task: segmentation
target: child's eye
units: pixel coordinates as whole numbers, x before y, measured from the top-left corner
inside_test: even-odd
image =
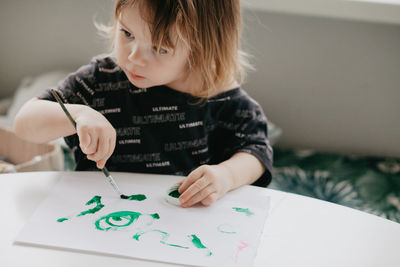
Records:
[[[134,36],[130,33],[127,31],[123,29],[121,29],[122,32],[127,38],[134,39]]]
[[[168,54],[168,50],[164,49],[165,48],[160,48],[158,52],[161,56],[162,55]],[[157,51],[157,47],[154,46],[153,49],[156,53]]]
[[[161,48],[160,47],[159,53],[163,55],[164,54],[168,54],[168,50]]]

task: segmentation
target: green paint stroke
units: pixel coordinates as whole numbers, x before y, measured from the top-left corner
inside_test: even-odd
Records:
[[[247,207],[246,209],[242,208],[233,207],[232,209],[236,211],[237,212],[241,212],[246,214],[246,216],[250,216],[254,214],[255,213],[251,212]]]
[[[170,196],[174,198],[179,198],[181,194],[179,192],[177,188],[176,190],[174,190],[168,194]]]
[[[96,204],[97,205],[93,208],[86,211],[84,211],[78,214],[77,216],[82,216],[88,214],[93,214],[97,212],[103,208],[104,206],[101,202],[101,196],[94,196],[93,198],[86,203],[86,205]]]
[[[234,231],[234,227],[232,225],[225,223],[226,224],[222,224],[217,227],[217,230],[222,233],[229,234],[236,234],[236,231]]]
[[[160,242],[162,244],[170,246],[175,247],[181,248],[188,249],[189,247],[179,245],[170,243],[167,242],[168,238],[169,240],[170,234],[167,233],[163,231],[155,229],[156,230],[151,230],[144,232],[140,232],[136,233],[133,237],[134,240],[135,238],[138,242],[139,240],[139,238],[144,234],[151,232],[157,232],[161,234],[162,236]]]
[[[93,208],[86,211],[84,211],[78,214],[77,217],[89,214],[93,214],[97,212],[103,208],[104,206],[101,202],[101,196],[95,196],[87,202],[86,205],[90,205],[95,204],[97,205]],[[69,217],[58,218],[57,222],[63,222],[70,219]]]
[[[121,211],[117,212],[111,213],[98,219],[95,223],[95,225],[98,230],[107,231],[111,229],[115,230],[122,227],[126,227],[130,225],[135,221],[142,215],[144,215],[144,214],[136,212],[128,211]],[[154,220],[160,218],[158,214],[154,213],[155,214],[149,214]],[[103,227],[99,225],[103,222],[109,226],[110,227]]]
[[[142,201],[148,198],[144,195],[142,194],[135,194],[137,195],[132,195],[128,196],[127,200],[128,199],[129,200]]]
[[[212,253],[208,248],[204,246],[199,238],[195,235],[188,235],[189,238],[191,238],[191,240],[194,246],[200,249],[207,249],[208,251],[207,256],[211,256],[212,254]]]

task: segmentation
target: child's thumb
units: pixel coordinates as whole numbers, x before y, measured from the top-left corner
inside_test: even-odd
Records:
[[[96,162],[97,168],[102,169],[104,168],[106,161],[107,160],[102,159]]]

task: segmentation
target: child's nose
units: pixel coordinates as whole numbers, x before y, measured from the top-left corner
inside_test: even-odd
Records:
[[[145,53],[146,52],[142,50],[144,49],[139,47],[139,46],[136,46],[132,47],[132,49],[130,55],[129,53],[128,60],[129,60],[135,64],[141,66],[145,66],[146,64]]]

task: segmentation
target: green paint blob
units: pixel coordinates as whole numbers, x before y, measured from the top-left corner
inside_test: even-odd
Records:
[[[94,196],[93,198],[86,203],[86,205],[96,204],[97,205],[93,208],[86,211],[84,211],[78,214],[77,216],[82,216],[88,214],[93,214],[97,212],[103,208],[104,206],[101,202],[101,196]]]
[[[169,243],[167,241],[169,238],[170,234],[167,233],[163,231],[155,229],[156,230],[152,230],[144,232],[138,232],[132,237],[138,241],[139,241],[139,238],[144,234],[151,232],[157,232],[161,234],[162,236],[160,242],[162,244],[174,247],[182,248],[187,249],[189,249],[189,247],[179,245],[175,244]]]
[[[195,235],[191,235],[187,236],[192,239],[191,240],[194,246],[200,249],[206,249],[208,248],[204,246],[199,238]],[[212,254],[212,252],[208,250],[207,256],[211,256]]]
[[[140,237],[142,235],[143,235],[144,232],[140,233],[139,232],[137,233],[133,236],[133,239],[137,240],[138,242]]]
[[[246,209],[242,208],[233,207],[232,209],[233,209],[237,212],[241,212],[246,214],[246,216],[250,216],[254,214],[255,213],[251,212],[247,207]]]
[[[151,214],[149,215],[155,219],[160,219],[160,217],[158,213],[153,213],[155,214]]]
[[[111,229],[115,230],[122,227],[126,227],[130,225],[139,218],[139,217],[144,214],[141,213],[129,211],[121,211],[117,212],[114,212],[100,218],[95,222],[95,226],[98,230],[107,231]],[[148,214],[154,219],[160,219],[159,215],[156,213],[154,214]],[[102,223],[107,225],[104,227],[101,226]]]
[[[61,218],[56,221],[58,222],[62,222],[70,219],[63,217],[65,218]]]
[[[192,240],[191,240],[194,245],[198,248],[206,248],[202,243],[200,239],[195,235],[190,235],[188,236],[192,238]]]
[[[174,198],[179,198],[181,194],[179,193],[178,189],[177,189],[173,191],[168,194],[170,196]]]
[[[137,195],[132,195],[128,196],[128,198],[126,199],[131,200],[142,201],[148,198],[144,195],[142,194],[135,194]]]

